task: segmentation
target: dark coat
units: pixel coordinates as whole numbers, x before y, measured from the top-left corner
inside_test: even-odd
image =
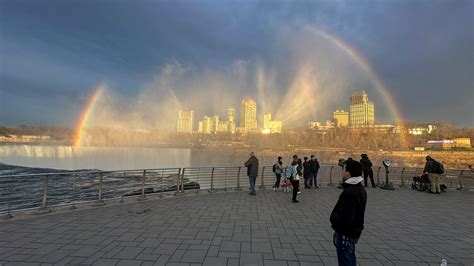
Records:
[[[425,166],[423,172],[432,173],[436,172],[435,171],[434,166],[435,168],[435,160],[433,159],[428,159],[425,164]]]
[[[247,175],[250,177],[257,177],[258,175],[258,170],[259,164],[258,160],[255,156],[251,156],[244,164],[246,168],[247,166]]]
[[[309,166],[311,173],[316,174],[317,174],[320,168],[319,162],[316,160],[310,160],[309,162]]]
[[[367,195],[361,181],[355,185],[344,183],[343,184],[344,191],[340,194],[339,199],[331,213],[330,220],[332,228],[337,232],[351,238],[359,238],[364,227],[364,216],[367,199]]]
[[[304,178],[309,178],[310,174],[311,174],[310,165],[310,161],[305,161],[307,162],[303,162],[303,174]]]
[[[373,172],[372,167],[372,163],[368,157],[365,157],[361,159],[360,162],[362,166],[364,172],[369,173]]]

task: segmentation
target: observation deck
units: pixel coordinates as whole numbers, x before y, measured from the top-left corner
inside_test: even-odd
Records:
[[[337,265],[336,253],[333,244],[329,216],[341,191],[335,187],[340,175],[340,167],[333,165],[322,165],[317,179],[322,188],[302,189],[297,205],[291,202],[291,193],[272,192],[273,175],[270,166],[262,167],[257,182],[257,196],[248,195],[248,181],[244,167],[217,167],[110,171],[64,172],[1,176],[0,215],[4,217],[0,222],[0,265],[48,265],[52,264],[95,265]],[[439,265],[444,258],[450,265],[474,265],[474,259],[474,181],[472,173],[449,168],[440,182],[448,185],[448,191],[440,195],[411,190],[411,178],[422,171],[415,168],[390,168],[390,181],[394,183],[395,191],[376,188],[367,188],[368,197],[364,231],[356,247],[357,258],[360,265]],[[374,167],[375,179],[380,184],[383,178],[381,167]],[[455,190],[461,180],[465,189]]]

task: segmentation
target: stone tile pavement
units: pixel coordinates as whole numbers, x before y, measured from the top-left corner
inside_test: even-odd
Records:
[[[0,221],[0,265],[183,265],[336,265],[337,261],[332,241],[332,232],[329,222],[329,215],[341,190],[331,187],[306,190],[299,196],[300,203],[292,204],[290,193],[276,192],[269,190],[258,191],[256,196],[251,196],[244,192],[203,193],[192,196],[180,196],[100,207],[46,215],[36,215],[22,219],[16,218]],[[356,247],[358,262],[362,265],[439,265],[442,258],[446,258],[449,265],[474,265],[474,193],[465,191],[450,191],[441,195],[429,194],[402,188],[392,191],[369,188],[365,229]]]

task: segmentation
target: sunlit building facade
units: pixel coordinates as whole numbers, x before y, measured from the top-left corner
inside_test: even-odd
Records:
[[[246,133],[256,133],[257,131],[257,109],[256,102],[252,99],[245,99],[241,101],[240,120],[240,127],[245,128]]]
[[[219,116],[215,115],[216,116],[211,117],[210,130],[211,133],[216,134],[218,130],[219,120]]]
[[[273,121],[270,113],[266,114],[264,114],[264,125],[263,132],[264,134],[268,134],[281,133],[282,131],[282,122],[280,121]]]
[[[350,125],[353,126],[361,126],[374,125],[375,117],[374,109],[374,105],[373,101],[369,101],[367,93],[365,91],[361,91],[353,94],[350,99],[350,113],[349,111]]]
[[[228,111],[228,131],[232,133],[235,133],[236,130],[235,115],[236,110],[233,108],[229,108]]]
[[[343,110],[335,110],[337,111],[333,112],[333,118],[337,127],[344,127],[349,125],[349,113]]]
[[[194,112],[195,111],[185,111],[179,110],[178,116],[177,131],[179,133],[191,133],[193,132]]]
[[[202,133],[205,134],[211,134],[211,118],[207,116],[204,116],[202,122]]]

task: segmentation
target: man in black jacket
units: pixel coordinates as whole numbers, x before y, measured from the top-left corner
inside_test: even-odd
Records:
[[[352,160],[348,160],[345,164],[343,174],[343,192],[340,194],[339,199],[331,214],[330,219],[331,225],[335,232],[333,236],[334,244],[336,248],[339,265],[356,265],[355,246],[359,238],[364,227],[364,216],[367,199],[367,194],[362,184],[363,178],[361,177],[362,173],[362,167],[359,162]]]
[[[367,154],[361,154],[361,158],[360,162],[362,166],[363,170],[364,180],[364,184],[366,188],[367,186],[367,180],[369,176],[371,182],[372,188],[376,188],[373,176],[372,163],[368,157]]]
[[[249,177],[250,191],[249,195],[256,195],[256,179],[258,175],[259,162],[254,152],[250,152],[250,157],[244,164],[244,166],[247,167],[247,176]]]

